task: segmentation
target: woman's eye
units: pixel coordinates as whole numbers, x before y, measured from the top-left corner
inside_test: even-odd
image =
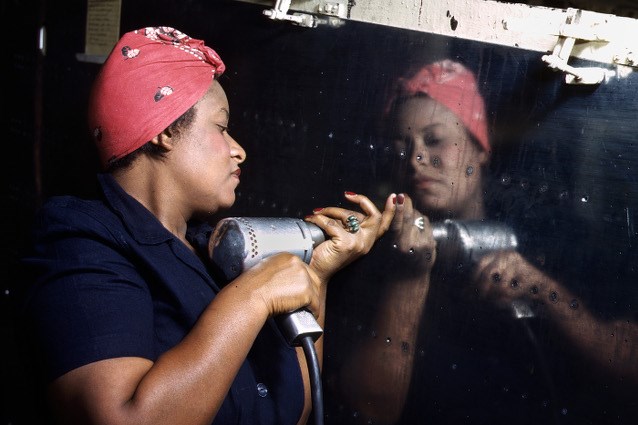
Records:
[[[441,139],[431,136],[429,136],[425,138],[425,142],[426,146],[435,146],[441,143]]]

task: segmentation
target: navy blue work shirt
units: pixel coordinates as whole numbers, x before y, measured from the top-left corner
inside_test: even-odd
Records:
[[[204,262],[159,222],[154,215],[122,189],[109,174],[99,175],[103,198],[96,200],[84,200],[73,197],[56,197],[47,202],[36,219],[34,254],[25,260],[29,268],[35,275],[35,284],[27,303],[27,311],[34,326],[35,340],[50,381],[74,369],[99,360],[131,356],[155,360],[183,339],[220,289],[210,275]],[[295,350],[287,345],[270,319],[258,336],[248,357],[239,371],[213,424],[296,424],[301,414],[304,399],[302,378]],[[207,242],[206,234],[193,233],[193,242]]]

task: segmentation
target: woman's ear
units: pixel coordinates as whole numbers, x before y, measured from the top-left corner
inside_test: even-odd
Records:
[[[163,149],[167,152],[171,151],[174,147],[175,143],[174,139],[170,132],[166,129],[160,133],[156,136],[151,139],[149,142]]]

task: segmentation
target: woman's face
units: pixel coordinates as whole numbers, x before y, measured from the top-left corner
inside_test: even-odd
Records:
[[[239,166],[246,158],[245,150],[228,134],[229,110],[228,100],[219,82],[214,81],[208,91],[195,107],[196,111],[195,119],[187,129],[181,133],[172,153],[174,165],[174,180],[179,186],[179,192],[187,208],[185,214],[194,213],[213,213],[222,208],[229,208],[235,202],[235,190],[239,183]]]
[[[489,155],[472,140],[462,122],[447,108],[429,97],[422,96],[409,98],[399,105],[396,112],[396,119],[393,136],[394,146],[405,165],[400,171],[408,186],[408,191],[418,209],[434,216],[464,218],[475,218],[482,213],[481,168],[487,161]]]

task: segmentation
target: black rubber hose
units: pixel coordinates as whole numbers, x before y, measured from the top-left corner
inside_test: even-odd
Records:
[[[301,339],[301,344],[307,361],[309,374],[312,397],[312,407],[314,418],[314,425],[324,425],[324,419],[323,396],[321,371],[318,358],[312,337],[308,336]]]

